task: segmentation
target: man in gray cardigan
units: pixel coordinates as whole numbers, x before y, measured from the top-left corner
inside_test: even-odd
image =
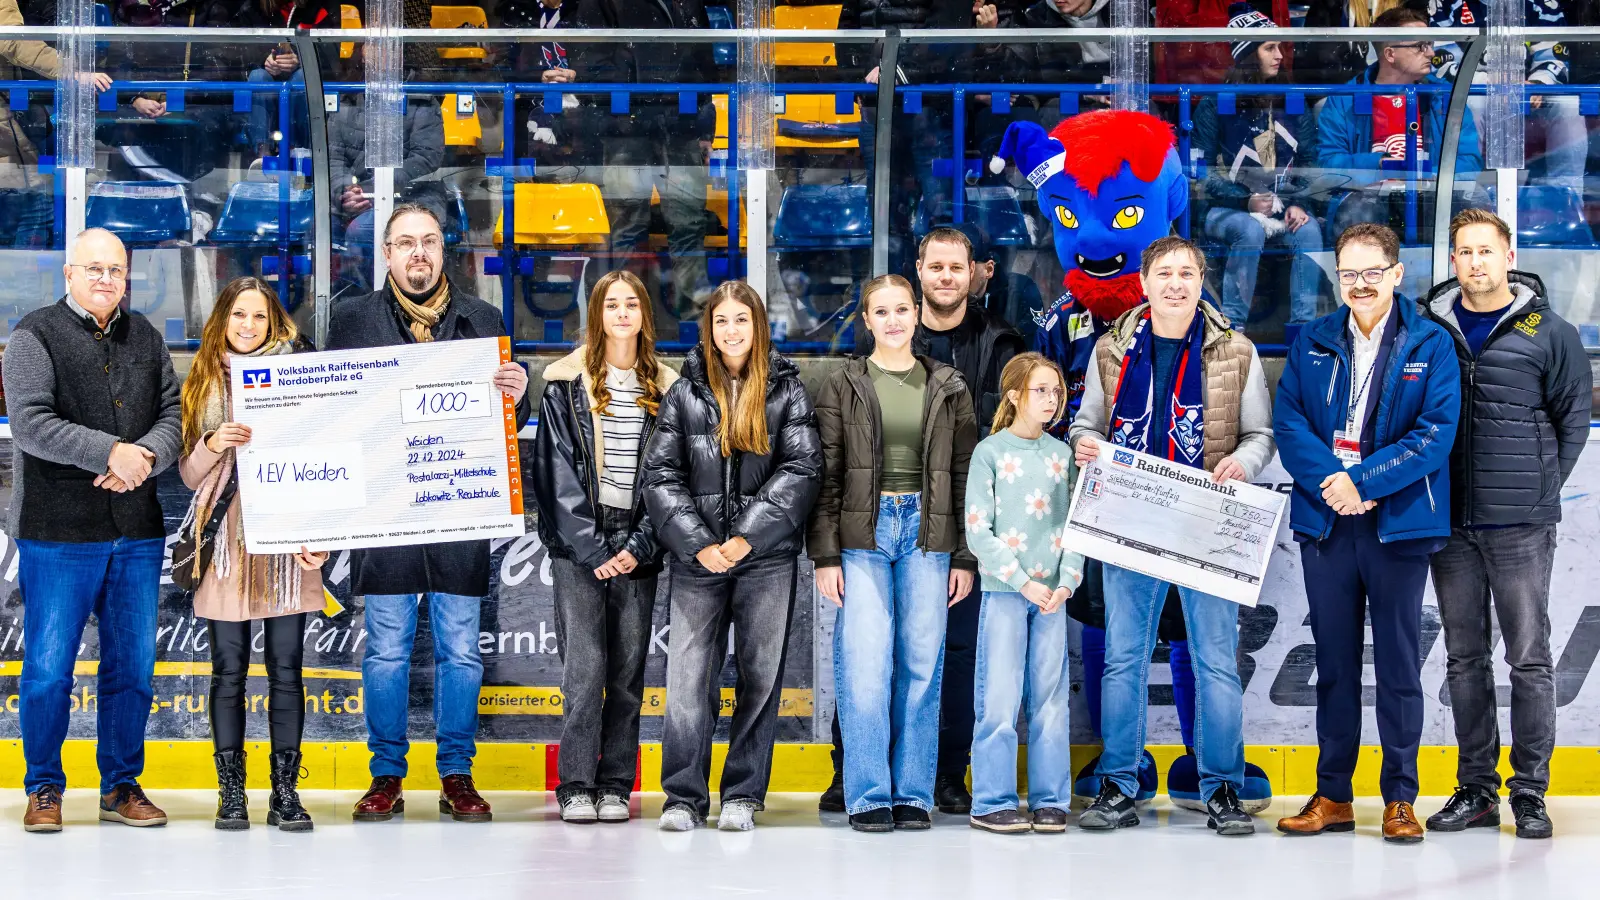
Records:
[[[14,485],[6,529],[18,545],[26,646],[19,688],[27,804],[23,825],[28,832],[61,830],[62,745],[67,733],[75,666],[88,616],[96,614],[99,624],[97,759],[101,780],[100,819],[136,826],[165,825],[166,815],[146,799],[136,780],[142,772],[145,729],[152,701],[158,592],[166,535],[154,477],[179,457],[181,409],[178,383],[162,337],[144,317],[120,308],[128,279],[127,254],[119,239],[105,230],[89,229],[78,236],[65,267],[68,295],[20,319],[4,351],[3,377],[13,443]]]

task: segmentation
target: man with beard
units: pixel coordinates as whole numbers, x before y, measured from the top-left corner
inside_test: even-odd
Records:
[[[434,712],[437,737],[436,765],[441,781],[439,808],[457,821],[489,821],[491,808],[476,790],[471,777],[482,669],[479,651],[480,606],[488,592],[490,553],[488,540],[472,540],[352,551],[352,593],[363,597],[367,643],[362,668],[372,783],[353,811],[356,821],[386,821],[405,810],[401,784],[407,772],[407,727],[411,693],[410,664],[420,602],[426,597],[435,650]],[[456,288],[442,273],[444,247],[441,225],[435,213],[420,205],[402,205],[394,210],[385,229],[383,249],[390,273],[386,285],[375,293],[343,303],[334,309],[326,349],[336,350],[506,336],[500,311]],[[517,427],[525,426],[530,414],[526,372],[518,363],[506,362],[491,374],[495,387],[515,401]]]

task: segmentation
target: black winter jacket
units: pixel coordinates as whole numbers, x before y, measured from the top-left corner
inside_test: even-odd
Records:
[[[1434,288],[1427,303],[1429,315],[1453,336],[1462,375],[1462,411],[1451,459],[1452,526],[1464,527],[1559,523],[1561,516],[1560,492],[1588,438],[1592,412],[1592,371],[1576,329],[1552,311],[1538,276],[1514,271],[1509,275],[1515,297],[1474,360],[1460,329],[1453,308],[1461,289],[1454,278]]]
[[[659,539],[680,563],[699,566],[696,556],[705,547],[743,536],[752,548],[746,560],[799,555],[809,515],[820,488],[822,461],[815,412],[794,363],[775,353],[771,355],[766,391],[766,411],[771,452],[763,457],[736,451],[731,458],[722,456],[718,434],[720,411],[710,388],[702,343],[687,355],[681,379],[667,391],[660,408],[656,429],[644,454],[645,502]]]
[[[643,471],[635,478],[632,507],[632,532],[623,547],[612,549],[596,526],[596,509],[599,504],[599,470],[604,460],[603,436],[593,409],[594,394],[584,370],[585,347],[581,347],[544,369],[546,383],[533,448],[529,481],[538,514],[537,531],[550,556],[571,560],[586,569],[599,568],[620,549],[626,549],[639,562],[630,577],[652,577],[659,572],[661,551],[643,501]],[[674,370],[662,364],[659,379],[663,393],[678,379]],[[639,445],[642,452],[656,426],[656,417],[647,414]]]
[[[917,356],[932,356],[939,361],[955,366],[961,373],[972,395],[980,435],[987,434],[998,407],[1000,374],[1013,356],[1027,349],[1019,332],[1005,321],[976,303],[969,301],[966,315],[961,324],[951,331],[951,359],[945,359],[932,352],[930,334],[919,319],[912,345],[913,351]],[[874,342],[869,331],[864,326],[858,330],[857,355],[866,356],[873,352]]]
[[[490,551],[487,539],[358,550],[352,552],[352,593],[360,595],[436,592],[475,597],[487,596],[490,571]],[[390,346],[416,343],[387,285],[381,291],[334,305],[329,326],[327,350],[336,350]],[[435,341],[460,340],[506,336],[500,311],[452,285],[452,297],[445,314],[433,331]],[[521,429],[530,418],[531,403],[526,393],[516,407],[516,426]]]

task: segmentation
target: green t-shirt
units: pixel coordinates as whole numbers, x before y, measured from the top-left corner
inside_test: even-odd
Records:
[[[923,485],[923,469],[921,456],[923,404],[926,387],[926,369],[918,362],[908,371],[891,372],[868,360],[869,370],[881,410],[883,457],[881,491],[892,493],[921,492]]]

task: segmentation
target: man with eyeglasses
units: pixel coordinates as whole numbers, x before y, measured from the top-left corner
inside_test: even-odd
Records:
[[[1107,441],[1209,472],[1215,482],[1251,479],[1267,464],[1274,452],[1269,392],[1254,345],[1201,296],[1206,263],[1198,246],[1183,238],[1170,236],[1157,239],[1142,252],[1140,278],[1146,301],[1120,317],[1098,341],[1070,438],[1080,467],[1096,458]],[[1101,721],[1104,745],[1097,773],[1102,778],[1098,796],[1079,817],[1080,828],[1099,832],[1137,825],[1138,768],[1144,752],[1148,669],[1170,583],[1108,563],[1103,565],[1106,629]],[[1222,835],[1253,834],[1255,824],[1239,799],[1245,776],[1242,687],[1237,668],[1238,603],[1179,586],[1195,678],[1200,796],[1208,815],[1208,826]]]
[[[402,783],[407,773],[407,726],[411,701],[410,667],[420,603],[426,600],[435,650],[433,710],[437,736],[436,766],[441,782],[439,809],[457,821],[488,822],[493,814],[471,779],[482,668],[479,647],[480,608],[489,586],[490,549],[488,540],[470,540],[352,551],[352,593],[362,597],[367,641],[362,670],[372,783],[353,811],[356,821],[386,821],[404,811]],[[334,306],[326,349],[335,350],[506,336],[500,310],[462,291],[443,275],[443,235],[438,216],[423,205],[403,205],[395,209],[384,230],[383,248],[389,273],[386,285],[375,293]],[[518,363],[506,362],[489,374],[496,388],[514,400],[519,430],[530,417],[526,372]]]
[[[14,481],[6,531],[17,543],[26,645],[18,692],[28,801],[23,820],[27,832],[59,832],[65,781],[60,750],[68,732],[75,667],[88,617],[95,614],[99,629],[97,685],[97,762],[100,775],[100,819],[136,826],[164,826],[167,816],[146,798],[139,785],[156,652],[157,607],[166,532],[155,477],[179,457],[181,412],[178,382],[163,337],[142,315],[121,309],[128,279],[127,254],[119,238],[106,231],[92,228],[76,236],[65,269],[67,296],[20,319],[5,348],[3,375],[13,447]]]
[[[1360,752],[1366,619],[1370,614],[1376,682],[1376,717],[1383,754],[1379,782],[1385,804],[1383,838],[1394,843],[1418,843],[1424,836],[1412,806],[1418,792],[1417,757],[1425,711],[1420,675],[1421,608],[1430,557],[1449,537],[1449,458],[1460,410],[1460,371],[1450,336],[1396,289],[1404,275],[1396,233],[1383,226],[1362,223],[1342,232],[1335,244],[1337,279],[1345,307],[1307,324],[1290,349],[1275,403],[1275,429],[1281,462],[1292,478],[1291,527],[1299,546],[1316,651],[1318,764],[1316,791],[1298,814],[1281,820],[1278,829],[1291,836],[1354,831],[1352,778]]]
[[[1379,44],[1376,63],[1351,81],[1351,85],[1393,85],[1398,93],[1387,95],[1334,94],[1325,100],[1317,118],[1317,166],[1347,176],[1355,192],[1344,195],[1335,214],[1334,229],[1338,232],[1357,222],[1385,223],[1390,219],[1388,194],[1375,188],[1405,189],[1407,173],[1414,169],[1424,178],[1433,177],[1445,134],[1448,91],[1419,93],[1413,104],[1401,90],[1406,86],[1450,86],[1433,73],[1434,44],[1420,35],[1417,40]],[[1471,179],[1483,166],[1478,131],[1470,108],[1464,111],[1456,158],[1456,177]],[[1428,23],[1426,15],[1404,6],[1384,12],[1373,23],[1373,28],[1426,30]],[[1401,198],[1396,190],[1387,193]]]

